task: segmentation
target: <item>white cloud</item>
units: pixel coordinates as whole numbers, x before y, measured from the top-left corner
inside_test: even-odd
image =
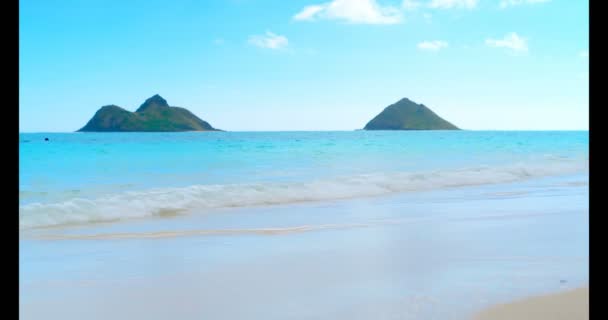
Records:
[[[222,38],[218,38],[214,39],[213,43],[217,45],[223,45],[225,42],[226,41]]]
[[[589,57],[589,53],[588,50],[584,50],[580,52],[579,55],[582,58],[587,58]]]
[[[419,42],[417,46],[419,50],[433,51],[438,51],[442,49],[443,48],[448,47],[448,43],[444,41],[434,40],[436,41],[424,41],[420,43]]]
[[[421,4],[419,1],[415,0],[403,0],[402,5],[402,7],[406,10],[414,10],[418,8]]]
[[[317,19],[330,19],[347,21],[351,23],[372,24],[394,24],[402,22],[402,15],[400,10],[392,6],[381,6],[374,0],[334,0],[330,2],[314,5],[306,6],[292,18],[297,21],[313,21]]]
[[[534,4],[548,2],[552,0],[501,0],[500,4],[500,8],[505,8],[511,6],[515,6],[525,4]]]
[[[527,40],[519,36],[516,33],[512,32],[508,34],[502,39],[486,39],[485,41],[486,45],[493,47],[504,47],[509,49],[515,52],[520,53],[527,52],[528,50],[527,44]]]
[[[272,49],[282,49],[288,46],[288,39],[284,36],[275,34],[269,31],[268,31],[263,35],[253,35],[249,37],[249,43],[256,46],[263,48]]]
[[[315,16],[325,8],[323,5],[312,5],[306,7],[292,18],[296,20],[302,21],[307,20],[313,20]]]
[[[429,4],[427,5],[431,8],[440,9],[463,8],[470,9],[477,7],[478,0],[431,0]]]

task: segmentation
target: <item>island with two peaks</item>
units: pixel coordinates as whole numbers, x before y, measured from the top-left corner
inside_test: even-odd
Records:
[[[403,98],[397,102],[388,106],[379,114],[367,123],[363,130],[460,130],[458,127],[440,117],[423,104],[418,104],[412,101],[407,98]]]
[[[199,118],[188,110],[180,107],[173,107],[168,105],[167,101],[157,94],[146,100],[134,113],[115,105],[107,105],[98,110],[93,117],[79,132],[168,132],[191,131],[223,131],[214,128],[207,122]]]

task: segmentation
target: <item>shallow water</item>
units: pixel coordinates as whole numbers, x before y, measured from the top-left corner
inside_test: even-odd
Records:
[[[22,232],[20,255],[20,309],[23,319],[121,319],[134,318],[160,319],[171,317],[187,319],[464,319],[482,307],[516,298],[584,285],[588,282],[588,187],[582,183],[586,176],[576,175],[485,187],[472,187],[330,202],[253,208],[224,209],[206,214],[194,214],[168,219],[147,219],[115,224],[29,230]],[[191,231],[225,231],[221,233],[195,234]],[[286,232],[249,232],[270,229]],[[131,235],[115,238],[111,235]]]
[[[85,134],[46,135],[52,139],[48,144],[35,140],[45,135],[22,135],[20,169],[20,215],[20,318],[26,319],[464,319],[484,306],[526,296],[579,286],[588,283],[588,149],[586,132],[341,132],[335,133]]]

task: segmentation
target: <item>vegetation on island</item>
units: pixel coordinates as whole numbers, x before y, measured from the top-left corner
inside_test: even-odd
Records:
[[[157,94],[146,100],[134,113],[115,105],[110,105],[104,106],[96,112],[92,119],[82,128],[77,131],[84,132],[165,132],[188,131],[222,131],[212,127],[209,123],[199,118],[188,110],[184,108],[169,106],[166,100]]]
[[[386,107],[383,111],[366,124],[363,130],[460,130],[456,126],[440,117],[423,104],[418,104],[406,98],[404,98],[399,101]]]

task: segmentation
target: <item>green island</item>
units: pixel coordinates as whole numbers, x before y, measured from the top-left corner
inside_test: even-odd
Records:
[[[386,107],[383,111],[371,120],[365,125],[364,130],[460,130],[458,127],[440,117],[423,104],[418,104],[406,98],[404,98],[399,101]]]
[[[115,105],[109,105],[101,107],[84,127],[77,132],[167,132],[190,131],[223,131],[214,128],[207,122],[201,119],[185,108],[169,106],[166,100],[157,94],[145,101],[134,113]]]

